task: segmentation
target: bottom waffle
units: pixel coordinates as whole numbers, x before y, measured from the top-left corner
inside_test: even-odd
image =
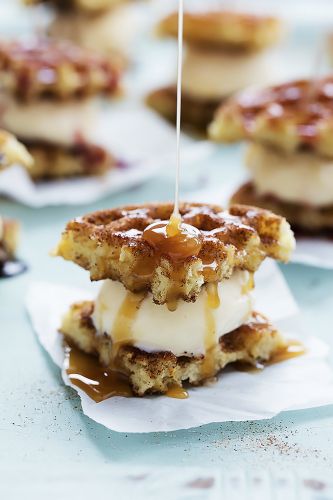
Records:
[[[259,361],[268,361],[274,353],[284,348],[285,342],[277,330],[261,315],[253,312],[251,320],[237,329],[221,337],[219,343],[210,354],[210,362],[211,368],[209,377],[203,372],[204,357],[177,357],[170,352],[163,352],[149,353],[129,345],[125,345],[119,348],[117,356],[117,368],[128,376],[131,387],[136,395],[141,396],[151,393],[166,393],[173,385],[181,386],[184,381],[194,385],[200,385],[207,379],[215,375],[228,364],[236,362],[255,364]],[[65,316],[60,330],[67,342],[85,352],[97,356],[101,364],[108,368],[111,362],[112,344],[110,337],[103,335],[98,335],[92,321],[92,315],[94,308],[94,302],[81,302],[73,305]]]
[[[25,142],[29,152],[32,155],[34,162],[29,171],[30,176],[35,180],[49,179],[80,176],[90,176],[95,175],[99,176],[105,174],[111,167],[115,165],[115,161],[112,157],[106,150],[99,146],[91,144],[83,143],[68,147],[59,146],[47,143],[40,142],[32,143]]]
[[[183,124],[192,127],[201,132],[206,132],[207,127],[212,120],[215,112],[221,103],[221,100],[200,100],[192,97],[185,93],[182,93],[182,120]],[[176,86],[169,86],[150,92],[146,98],[146,102],[148,106],[156,111],[166,119],[171,122],[176,123],[177,93]]]
[[[280,200],[272,196],[263,196],[258,194],[253,183],[249,182],[240,187],[234,194],[230,200],[230,204],[242,204],[251,205],[270,210],[286,218],[295,230],[309,234],[322,235],[333,235],[333,205],[321,208],[286,202]]]

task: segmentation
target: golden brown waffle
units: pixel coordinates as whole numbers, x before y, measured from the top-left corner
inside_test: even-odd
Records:
[[[60,10],[75,10],[93,14],[102,12],[119,4],[123,3],[128,0],[22,0],[25,5],[49,4]]]
[[[288,152],[293,152],[304,148],[329,157],[333,157],[333,143],[331,139],[333,131],[333,77],[331,76],[317,81],[309,80],[292,81],[285,84],[262,89],[245,91],[237,97],[231,99],[218,110],[214,120],[208,129],[212,139],[223,142],[233,142],[248,139],[270,145]]]
[[[182,123],[195,129],[201,132],[206,132],[206,128],[213,118],[214,113],[222,101],[210,100],[201,100],[190,96],[183,92],[182,95]],[[152,91],[147,95],[146,100],[147,105],[156,111],[162,116],[174,124],[176,123],[176,112],[177,96],[176,87],[172,85],[167,87],[162,88]]]
[[[204,282],[215,282],[230,277],[234,269],[239,268],[255,272],[266,256],[284,261],[288,260],[294,246],[294,237],[286,220],[270,212],[251,207],[236,205],[224,212],[220,206],[190,203],[181,203],[180,208],[183,223],[191,225],[200,230],[201,250],[197,256],[192,256],[180,261],[172,260],[170,256],[157,253],[153,246],[143,238],[143,231],[151,224],[157,221],[169,219],[173,210],[173,203],[164,203],[122,207],[93,213],[68,223],[57,249],[56,254],[79,265],[89,271],[92,280],[112,279],[122,282],[125,287],[134,292],[148,290],[152,292],[154,302],[161,304],[167,302],[171,295],[189,301],[195,301]]]
[[[282,27],[281,23],[277,18],[268,16],[257,16],[249,14],[228,11],[215,10],[208,12],[184,12],[184,40],[189,43],[215,48],[232,49],[238,49],[249,51],[262,49],[275,43],[280,39],[282,31]],[[157,27],[157,32],[162,36],[168,36],[177,37],[178,33],[178,13],[174,12],[162,20]]]
[[[202,368],[204,361],[204,357],[177,357],[170,352],[149,353],[129,345],[123,345],[117,353],[117,366],[121,372],[127,374],[134,393],[139,396],[151,393],[164,393],[174,385],[181,386],[184,381],[194,385],[200,385],[206,380]],[[285,342],[280,334],[268,321],[265,317],[254,312],[248,323],[221,337],[220,341],[211,354],[213,370],[210,376],[215,375],[230,363],[241,362],[255,365],[258,361],[268,361],[275,352],[279,351],[285,346]],[[110,366],[112,358],[112,342],[110,337],[97,334],[91,318],[94,307],[94,302],[83,302],[73,305],[65,316],[60,331],[68,343],[77,346],[80,350],[98,357],[100,363],[106,367]]]
[[[317,233],[318,237],[322,232],[323,236],[330,232],[333,237],[333,205],[321,208],[298,204],[285,202],[274,197],[259,195],[256,191],[253,183],[249,182],[240,187],[234,194],[231,199],[231,204],[237,203],[252,204],[265,209],[274,211],[287,219],[295,230],[307,233]]]
[[[28,169],[32,168],[33,159],[32,158],[24,146],[11,134],[3,130],[0,130],[0,171],[15,164],[20,164]]]
[[[108,60],[74,45],[68,42],[42,38],[31,38],[24,40],[0,42],[0,64],[1,84],[3,89],[18,99],[26,101],[38,98],[52,98],[62,100],[86,97],[99,94],[110,96],[119,91],[119,73]]]
[[[101,176],[116,166],[116,161],[104,148],[90,143],[80,143],[69,147],[53,145],[49,143],[37,142],[33,143],[26,143],[30,154],[33,158],[33,164],[29,171],[30,176],[35,180],[52,179],[68,177],[87,176]]]

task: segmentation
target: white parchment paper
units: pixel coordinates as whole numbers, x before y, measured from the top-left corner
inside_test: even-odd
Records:
[[[306,265],[328,269],[333,269],[333,241],[322,238],[313,238],[299,237],[297,240],[297,244],[296,249],[291,258],[292,262]],[[221,204],[223,206],[227,206],[231,196],[241,184],[245,182],[244,178],[240,177],[239,179],[231,182],[225,182],[217,188],[215,187],[193,192],[189,195],[187,195],[187,199],[198,202],[213,203]]]
[[[253,420],[270,418],[282,411],[294,409],[309,408],[333,403],[333,372],[325,360],[329,348],[317,338],[302,339],[307,349],[307,354],[267,368],[261,373],[252,374],[227,370],[221,374],[217,383],[211,387],[193,388],[189,390],[190,397],[186,400],[173,399],[162,396],[155,396],[144,398],[129,398],[115,397],[97,404],[76,387],[72,386],[80,395],[83,412],[92,419],[110,429],[121,432],[142,432],[173,431],[215,422]],[[73,302],[93,298],[97,292],[48,283],[35,283],[30,288],[27,298],[27,308],[35,331],[40,342],[56,364],[61,368],[63,363],[63,351],[61,343],[61,337],[57,332],[62,316]],[[300,332],[288,329],[295,321],[291,319],[297,312],[297,307],[281,273],[273,262],[266,261],[256,276],[256,288],[255,293],[256,309],[269,315],[278,325],[281,319],[288,336],[294,339],[300,337]],[[66,385],[71,385],[66,375],[63,371],[63,380]]]
[[[0,174],[0,194],[5,195],[19,202],[32,207],[40,207],[54,205],[77,205],[91,203],[108,195],[134,186],[141,183],[157,173],[161,169],[167,169],[174,168],[175,160],[175,129],[162,119],[139,103],[122,102],[113,106],[108,105],[106,109],[102,110],[91,140],[102,145],[114,155],[125,166],[113,170],[109,173],[102,177],[94,177],[76,178],[43,182],[35,184],[21,166],[14,166]],[[195,142],[191,139],[184,136],[182,140],[185,163],[201,157],[206,157],[212,146],[206,141]]]

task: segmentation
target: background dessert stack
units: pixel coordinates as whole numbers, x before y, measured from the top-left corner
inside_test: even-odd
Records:
[[[32,168],[33,161],[31,157],[24,146],[18,142],[14,136],[5,131],[0,130],[0,171],[1,171],[14,165],[19,164],[28,169]],[[20,229],[20,225],[18,221],[14,219],[3,218],[0,213],[0,276],[6,262],[15,259],[15,256],[18,244]]]
[[[294,81],[261,90],[247,90],[221,107],[210,127],[210,136],[215,140],[228,143],[243,140],[250,140],[246,155],[246,165],[250,173],[251,180],[237,191],[232,198],[231,202],[251,204],[269,209],[286,217],[294,228],[309,234],[333,233],[333,91],[333,77],[329,76],[318,80],[306,80]]]
[[[96,98],[101,96],[109,98],[119,93],[119,74],[112,64],[101,57],[75,46],[68,42],[58,42],[44,38],[31,38],[23,40],[0,42],[0,83],[2,90],[0,97],[1,112],[0,119],[2,127],[14,134],[25,144],[34,160],[28,172],[34,180],[81,175],[102,175],[116,163],[105,149],[92,143],[90,137],[95,125],[97,117]]]
[[[92,213],[68,223],[55,253],[89,271],[91,279],[103,282],[97,300],[73,304],[65,316],[60,329],[66,342],[98,358],[101,365],[110,370],[117,370],[127,377],[134,393],[141,396],[150,393],[165,393],[186,383],[198,385],[213,377],[228,364],[237,361],[254,364],[258,361],[266,361],[286,346],[284,339],[265,317],[253,310],[251,291],[254,286],[253,275],[267,256],[287,262],[295,244],[293,234],[288,223],[282,218],[264,210],[236,205],[225,211],[219,206],[183,203],[179,206],[182,222],[180,232],[173,236],[166,236],[165,230],[173,210],[173,203],[124,207]]]
[[[183,122],[196,128],[204,130],[212,118],[214,112],[222,101],[234,93],[250,85],[272,82],[276,73],[276,66],[271,59],[272,53],[267,49],[277,43],[282,33],[282,24],[276,17],[260,16],[217,9],[212,11],[198,12],[184,12],[184,41],[186,45],[186,50],[183,65],[182,104]],[[170,120],[174,121],[176,114],[176,84],[167,87],[155,90],[148,95],[147,102],[151,107]],[[157,31],[160,36],[177,38],[178,32],[178,13],[175,12],[163,19],[157,27]]]
[[[122,67],[127,64],[129,56],[129,48],[136,30],[137,18],[133,9],[133,2],[129,0],[23,0],[26,5],[47,4],[54,10],[54,18],[49,28],[49,33],[51,37],[62,40],[66,39],[85,48],[98,52],[107,57],[112,59],[113,63]]]

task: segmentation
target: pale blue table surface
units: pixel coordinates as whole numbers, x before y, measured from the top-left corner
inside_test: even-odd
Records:
[[[217,467],[223,470],[244,468],[249,471],[256,469],[296,470],[313,477],[333,474],[333,407],[286,413],[268,421],[219,424],[214,424],[190,430],[167,433],[137,434],[118,434],[98,425],[82,414],[79,399],[74,391],[63,386],[59,371],[52,363],[37,341],[24,308],[24,298],[30,282],[41,280],[85,286],[88,281],[87,273],[70,263],[49,257],[48,253],[56,243],[68,219],[92,210],[129,203],[171,199],[173,191],[173,172],[164,172],[144,185],[88,206],[33,209],[0,199],[0,214],[20,219],[24,228],[19,254],[29,265],[29,272],[14,279],[0,281],[0,331],[1,335],[0,388],[0,467],[19,471],[28,465],[42,476],[73,465],[83,466],[93,474],[107,465],[142,466],[196,466],[207,468]],[[299,265],[280,266],[301,309],[301,322],[308,332],[319,336],[333,347],[333,272]],[[236,147],[222,149],[200,164],[185,168],[182,181],[183,199],[190,190],[198,189],[205,181],[215,186],[232,177],[240,167],[240,149]],[[24,498],[31,498],[27,487]],[[239,165],[231,170],[230,165]]]
[[[297,467],[309,469],[313,474],[333,470],[333,407],[287,413],[266,422],[216,424],[180,432],[129,435],[112,432],[93,422],[82,414],[79,400],[73,391],[64,387],[58,369],[54,366],[38,343],[30,325],[24,307],[24,299],[28,285],[35,279],[86,286],[88,279],[87,273],[70,263],[49,257],[48,252],[55,244],[65,224],[70,218],[88,211],[121,204],[171,198],[174,179],[163,176],[127,193],[123,193],[90,206],[49,208],[35,210],[6,201],[1,201],[1,212],[5,215],[16,217],[22,220],[24,231],[19,255],[31,266],[29,272],[20,277],[0,282],[0,308],[2,345],[0,370],[1,374],[0,399],[2,408],[0,419],[0,462],[19,466],[26,462],[32,462],[45,469],[69,462],[90,464],[93,468],[105,463],[143,465],[193,465],[231,467],[264,467],[277,465],[282,468]],[[333,272],[295,265],[281,267],[301,309],[303,327],[333,345],[332,315],[333,305]],[[221,183],[228,170],[228,162],[221,163],[222,153],[211,158],[204,166],[217,183]],[[193,177],[200,176],[201,165],[194,165],[192,171],[186,170],[183,187],[193,186]]]

